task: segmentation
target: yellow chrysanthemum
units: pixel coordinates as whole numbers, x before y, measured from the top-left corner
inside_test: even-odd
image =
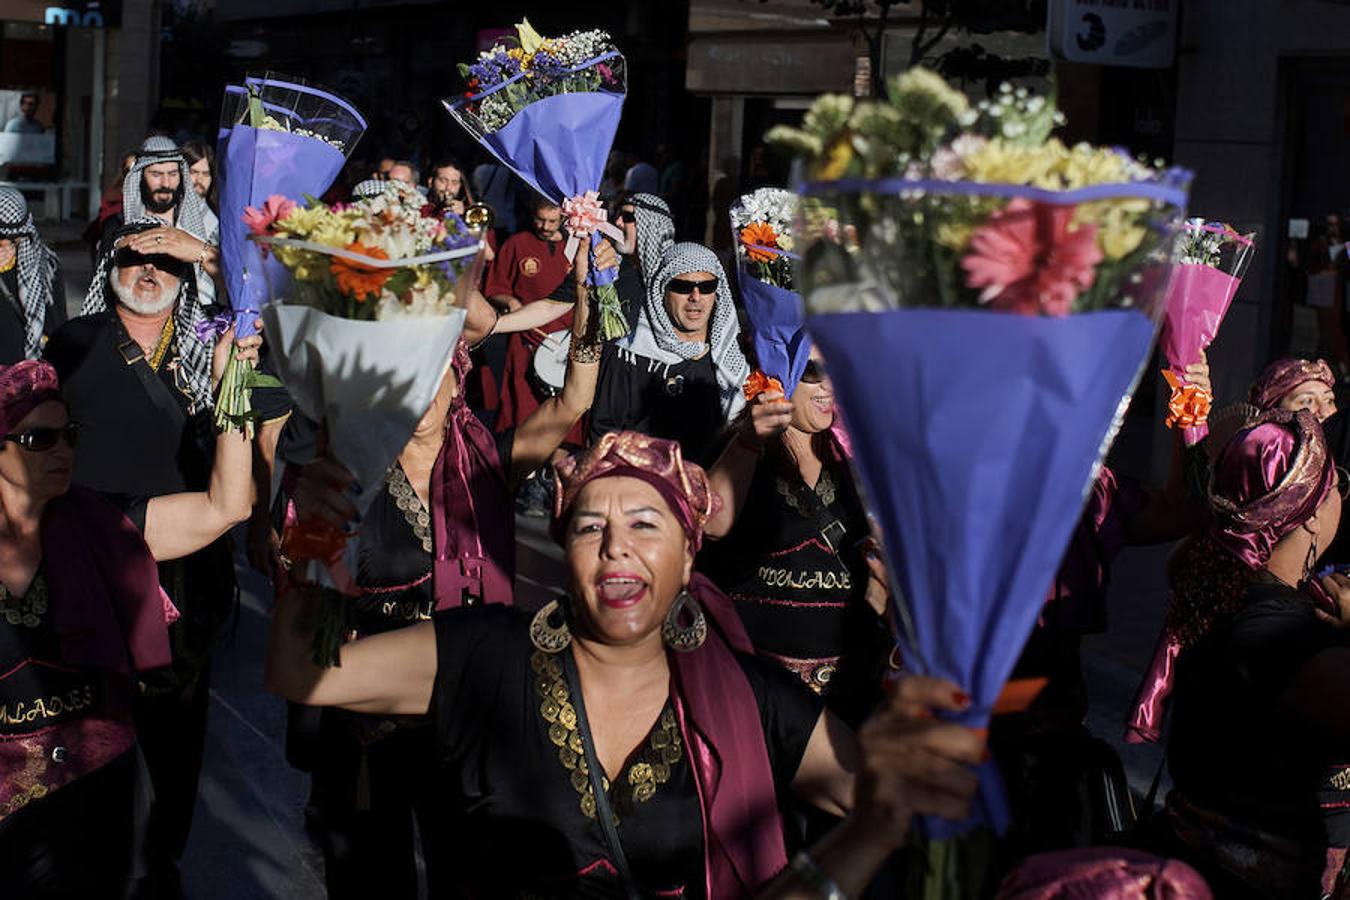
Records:
[[[526,18],[516,25],[517,32],[520,44],[526,54],[533,55],[544,42],[543,38],[531,25]]]
[[[1149,209],[1149,201],[1137,198],[1125,198],[1096,201],[1080,205],[1075,213],[1074,220],[1075,225],[1089,224],[1097,226],[1097,243],[1108,260],[1117,261],[1134,252],[1149,232],[1145,217]]]
[[[1056,169],[1065,189],[1075,189],[1090,185],[1116,183],[1130,180],[1129,161],[1119,153],[1113,150],[1080,143],[1063,155]]]
[[[964,160],[969,178],[977,182],[1029,185],[1050,188],[1059,187],[1058,167],[1062,164],[1065,148],[1055,139],[1042,146],[1028,146],[1010,143],[998,138],[987,142]]]
[[[311,233],[318,223],[330,214],[328,210],[322,207],[307,208],[297,207],[284,218],[279,220],[274,225],[274,229],[281,235],[291,237],[304,237]]]
[[[853,156],[853,149],[849,135],[846,133],[839,136],[826,147],[817,176],[824,180],[832,180],[842,178],[846,173]]]

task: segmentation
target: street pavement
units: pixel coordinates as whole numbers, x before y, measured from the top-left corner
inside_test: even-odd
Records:
[[[304,810],[309,794],[309,776],[291,768],[284,758],[285,703],[262,691],[262,658],[271,599],[269,584],[240,561],[241,599],[238,616],[226,627],[214,663],[207,748],[197,811],[183,866],[185,891],[192,900],[320,900],[324,897],[322,857],[304,828]],[[1132,787],[1142,797],[1153,778],[1160,754],[1157,747],[1129,747],[1121,742],[1123,716],[1151,653],[1161,622],[1166,593],[1163,569],[1169,547],[1126,549],[1113,567],[1109,633],[1085,640],[1084,659],[1092,705],[1088,723],[1093,733],[1115,745],[1123,757]],[[543,520],[518,518],[518,602],[534,608],[552,598],[563,581],[562,556],[545,531]],[[61,254],[70,314],[78,314],[93,270],[87,249],[78,242],[78,228],[43,225],[43,231]]]

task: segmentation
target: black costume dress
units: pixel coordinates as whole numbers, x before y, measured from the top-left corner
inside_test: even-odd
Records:
[[[593,444],[604,434],[612,431],[631,430],[679,442],[685,459],[707,467],[715,461],[724,443],[725,419],[713,360],[710,353],[698,359],[667,364],[636,355],[610,343],[605,345],[600,364],[596,394],[589,418],[588,443]]]
[[[455,835],[434,791],[427,790],[436,776],[433,732],[429,716],[378,716],[330,708],[321,710],[312,772],[315,802],[321,815],[327,886],[329,898],[418,897],[413,820],[424,848],[450,848]],[[356,581],[362,595],[354,601],[351,623],[359,636],[382,633],[430,619],[437,605],[433,580],[432,529],[428,514],[397,465],[360,524]],[[449,869],[450,849],[423,852],[430,897],[446,894],[456,875]],[[496,436],[499,458],[509,468],[514,428]],[[465,597],[465,607],[478,606],[478,598]]]
[[[869,535],[868,522],[846,461],[825,463],[814,490],[807,486],[793,465],[765,459],[757,466],[743,508],[729,534],[706,544],[697,567],[732,598],[758,654],[790,671],[827,700],[826,705],[856,728],[879,698],[880,675],[894,641],[865,598],[869,573],[859,544]]]
[[[570,698],[560,656],[542,654],[529,644],[528,616],[521,610],[491,607],[475,611],[451,610],[435,615],[439,667],[431,707],[444,776],[440,801],[459,816],[458,881],[474,896],[621,897],[622,889],[590,796],[588,779],[577,765],[584,751],[577,722],[560,712]],[[643,896],[702,897],[705,892],[700,804],[683,737],[669,702],[608,793],[625,855]],[[820,711],[820,701],[791,677],[755,658],[738,658],[756,699],[776,789],[784,797],[799,767]]]
[[[1249,587],[1242,608],[1178,657],[1168,760],[1176,788],[1168,800],[1170,822],[1182,838],[1171,850],[1197,867],[1219,896],[1318,897],[1327,848],[1350,847],[1350,771],[1349,710],[1320,702],[1317,696],[1293,697],[1289,693],[1299,672],[1315,658],[1331,667],[1339,684],[1350,678],[1350,635],[1317,618],[1314,599],[1285,585],[1261,580]],[[1279,884],[1277,895],[1258,888],[1251,872],[1235,872],[1215,861],[1233,847],[1243,847],[1239,855],[1271,874],[1292,861],[1266,857],[1264,847],[1252,853],[1232,836],[1250,828],[1298,847],[1296,873]],[[1299,711],[1321,708],[1316,718]],[[1299,682],[1300,691],[1318,690]]]

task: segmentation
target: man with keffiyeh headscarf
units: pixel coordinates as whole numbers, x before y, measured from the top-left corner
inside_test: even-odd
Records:
[[[750,370],[738,344],[739,324],[723,268],[715,253],[700,245],[683,241],[669,247],[646,279],[646,301],[632,333],[606,347],[589,431],[592,442],[609,431],[634,430],[679,442],[687,459],[710,465],[720,450],[724,427],[744,406],[743,386]]]
[[[66,324],[49,342],[45,354],[58,371],[71,418],[82,424],[82,451],[75,460],[74,481],[80,486],[120,496],[153,497],[208,488],[211,465],[211,346],[199,334],[207,314],[197,298],[192,263],[150,250],[157,244],[145,237],[160,231],[157,220],[141,220],[118,228],[98,266],[82,315]],[[190,828],[204,743],[211,653],[216,631],[232,610],[236,591],[232,554],[224,539],[182,559],[159,565],[160,582],[183,615],[170,631],[173,666],[141,676],[134,714],[155,791],[146,837],[151,896],[175,896],[178,865]]]
[[[218,274],[219,221],[203,199],[192,189],[188,163],[179,148],[166,136],[150,136],[135,154],[135,162],[123,182],[123,209],[120,217],[113,217],[104,228],[100,256],[107,255],[112,237],[123,224],[144,220],[156,220],[161,227],[152,237],[159,245],[158,250],[171,253],[194,264],[198,300],[205,305],[212,303],[217,295],[213,277]]]
[[[0,364],[9,365],[24,359],[38,358],[46,341],[66,320],[64,284],[57,255],[43,243],[23,195],[13,188],[0,188],[0,294],[11,315],[0,315]]]

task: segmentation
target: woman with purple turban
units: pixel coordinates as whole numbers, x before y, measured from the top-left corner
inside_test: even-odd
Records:
[[[1170,676],[1176,696],[1167,757],[1175,786],[1158,823],[1163,848],[1198,868],[1220,898],[1319,897],[1332,889],[1350,833],[1350,677],[1350,579],[1336,575],[1317,583],[1313,576],[1318,559],[1337,532],[1344,491],[1314,412],[1276,410],[1264,414],[1234,437],[1219,454],[1210,488],[1211,527],[1184,543],[1171,562],[1172,593],[1167,626]]]
[[[1326,360],[1311,361],[1302,359],[1290,358],[1275,361],[1269,365],[1252,385],[1249,394],[1249,402],[1262,412],[1277,408],[1289,411],[1310,410],[1320,422],[1324,423],[1338,411],[1335,394],[1336,379]]]
[[[0,870],[6,897],[120,897],[132,874],[138,775],[143,768],[130,704],[136,693],[135,674],[171,664],[168,624],[179,616],[160,586],[156,561],[176,559],[201,549],[249,515],[252,487],[251,446],[241,433],[219,434],[208,490],[143,499],[111,498],[70,485],[79,424],[70,420],[52,365],[31,360],[0,368]],[[218,382],[231,345],[223,339],[215,352],[214,376]],[[254,356],[259,337],[241,357]]]
[[[457,854],[460,886],[473,895],[751,897],[788,865],[778,801],[790,793],[839,815],[851,806],[856,747],[851,735],[800,681],[755,658],[730,601],[692,567],[716,501],[701,467],[684,461],[678,443],[621,431],[558,465],[553,534],[564,548],[569,575],[564,595],[532,615],[506,606],[439,611],[433,621],[354,641],[341,648],[341,666],[321,670],[310,663],[305,635],[295,631],[298,608],[282,601],[271,629],[266,670],[269,687],[296,701],[387,714],[432,714],[443,772],[436,798],[461,824],[454,847],[431,847],[429,853]],[[906,783],[905,811],[960,818],[967,813],[982,742],[965,728],[926,719],[897,738],[894,777]],[[950,702],[957,689],[943,682],[934,690]]]

